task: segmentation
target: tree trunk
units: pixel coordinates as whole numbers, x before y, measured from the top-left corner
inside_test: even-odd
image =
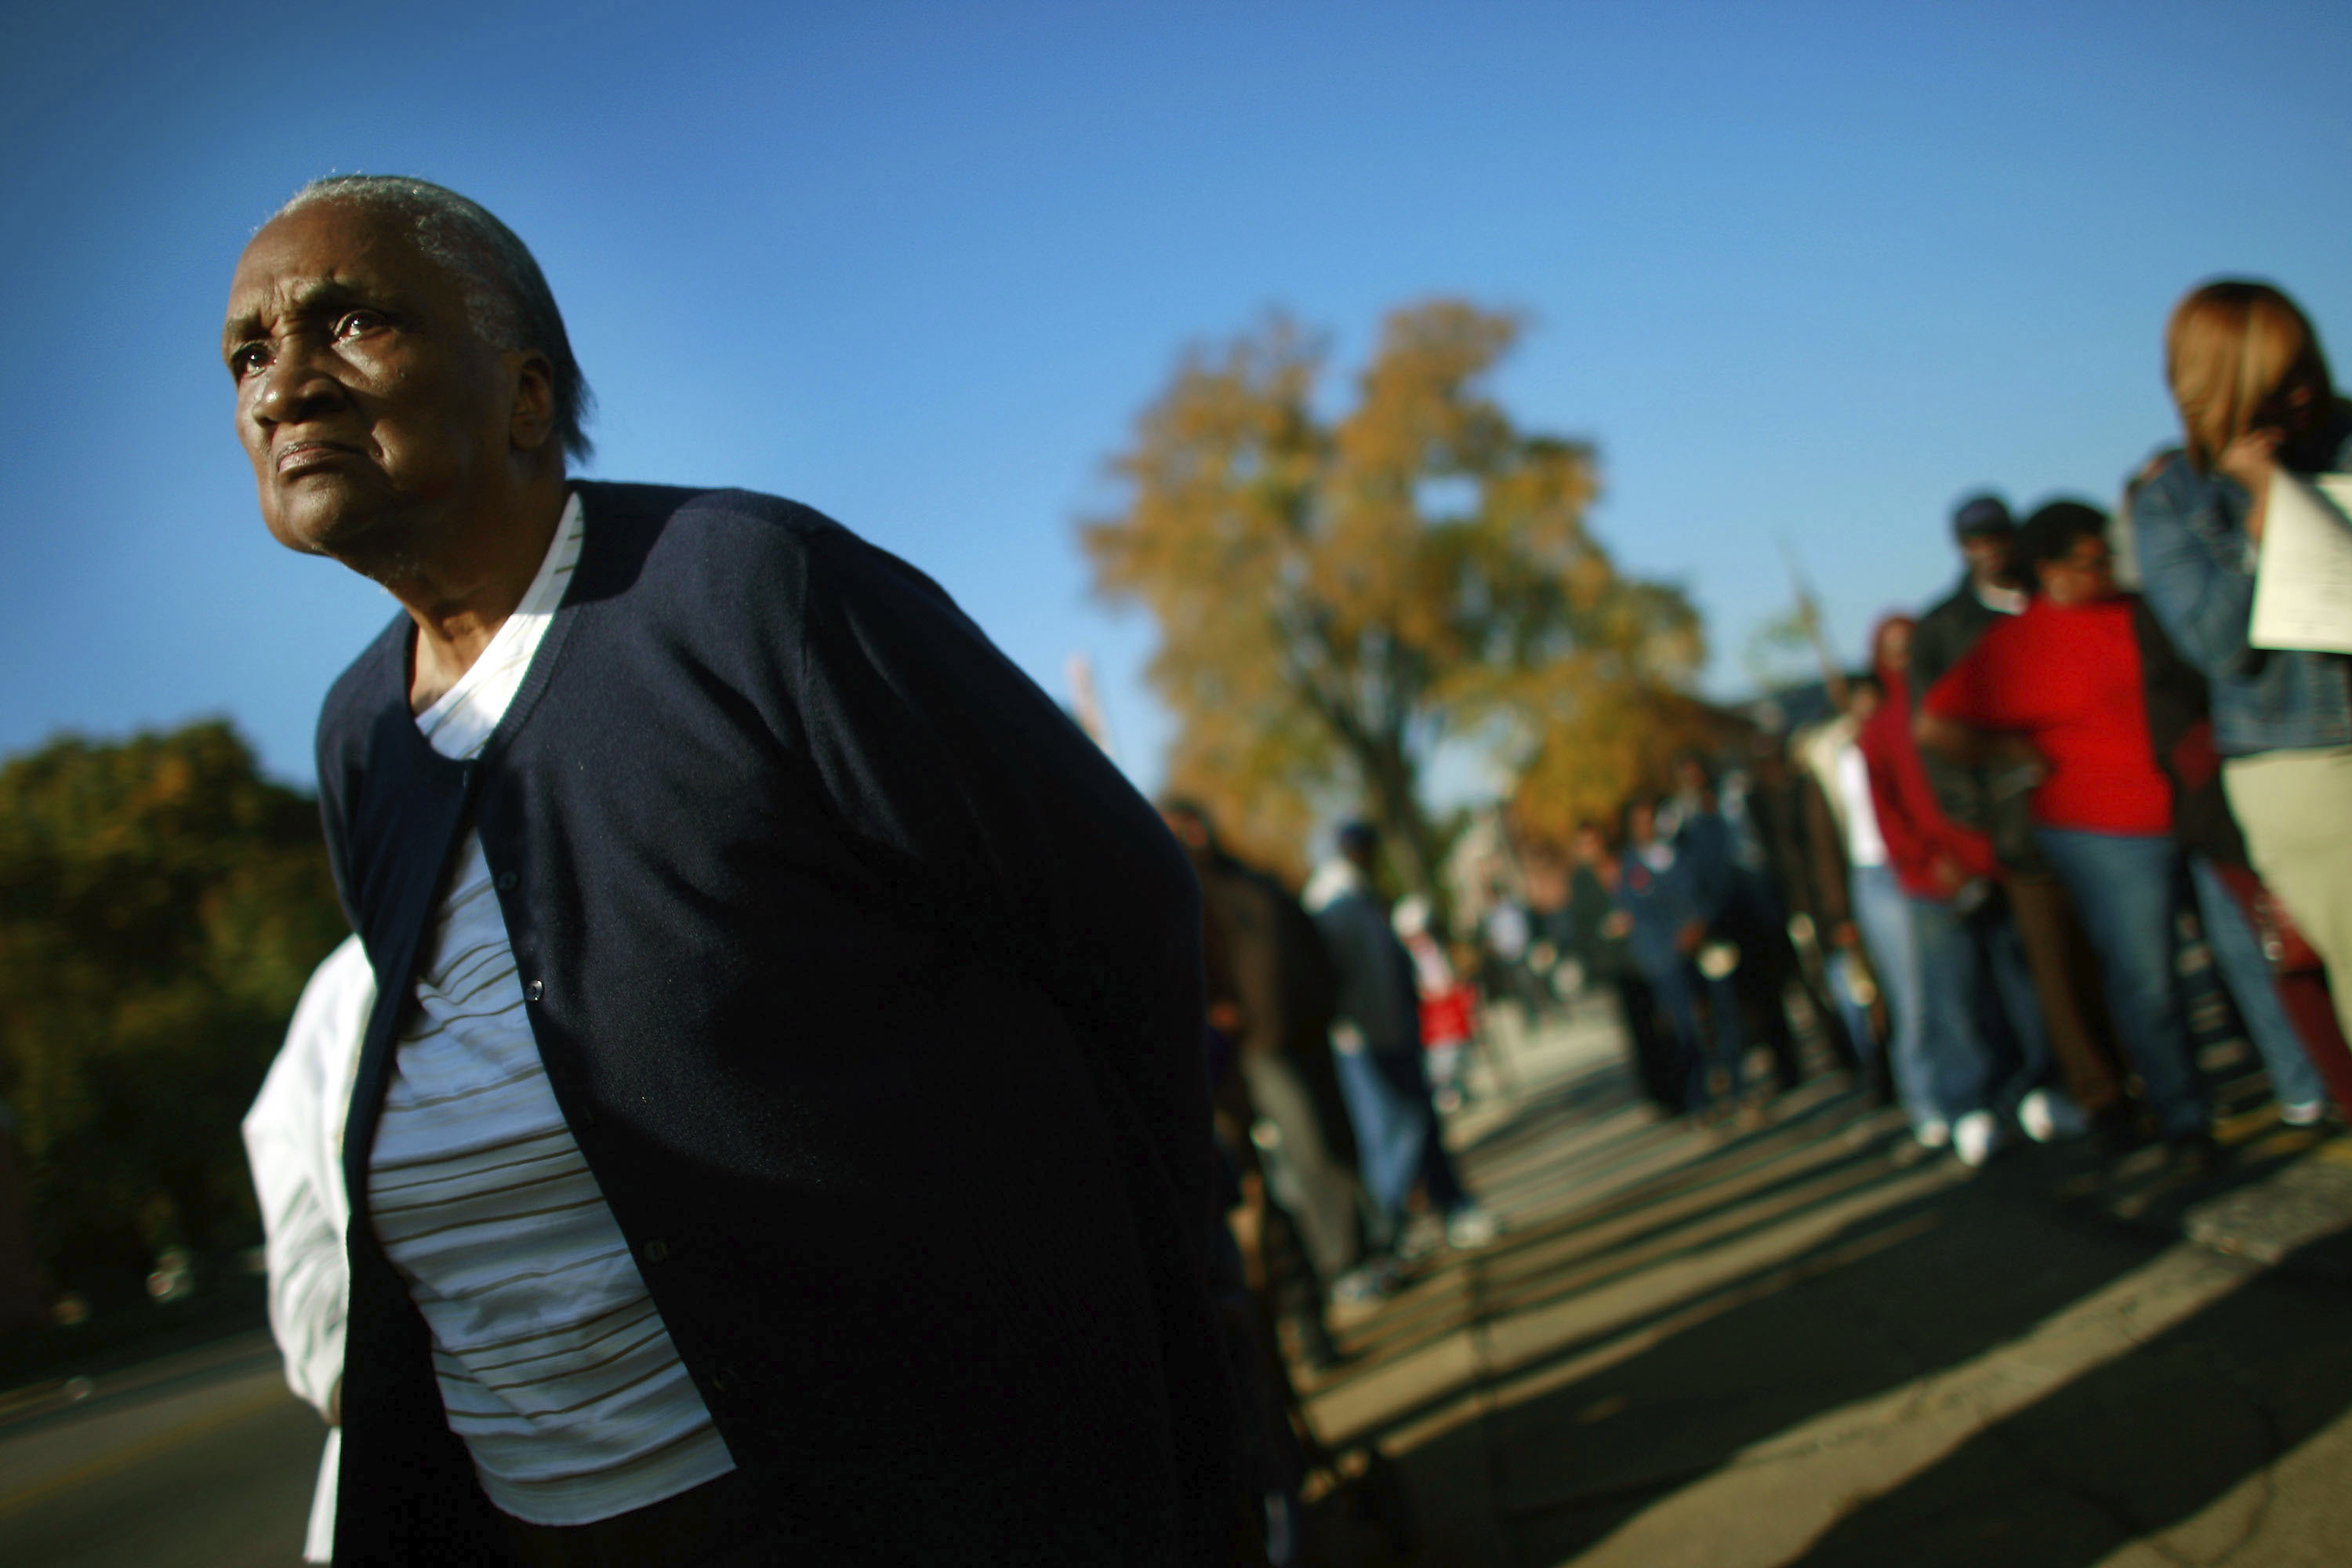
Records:
[[[1417,893],[1442,909],[1435,835],[1420,801],[1414,768],[1400,745],[1383,740],[1358,758],[1370,791],[1371,813],[1389,847],[1394,868],[1409,892]]]

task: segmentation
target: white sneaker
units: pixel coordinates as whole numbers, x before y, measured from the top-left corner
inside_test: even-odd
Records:
[[[1933,1150],[1946,1147],[1951,1140],[1951,1126],[1941,1117],[1929,1117],[1916,1122],[1913,1129],[1913,1135],[1917,1143],[1925,1148]]]
[[[1414,1215],[1405,1226],[1394,1247],[1394,1256],[1401,1262],[1411,1263],[1434,1253],[1444,1240],[1444,1224],[1433,1214]]]
[[[1953,1125],[1951,1136],[1954,1152],[1962,1163],[1971,1168],[1979,1168],[1985,1164],[1999,1145],[1999,1123],[1990,1111],[1978,1110],[1966,1113]]]
[[[2020,1102],[2017,1112],[2018,1122],[2027,1136],[2036,1142],[2046,1143],[2061,1139],[2079,1138],[2088,1131],[2088,1121],[2069,1096],[2043,1088],[2030,1091]]]
[[[1331,1303],[1342,1307],[1361,1307],[1377,1303],[1394,1294],[1401,1280],[1395,1263],[1384,1258],[1377,1258],[1351,1269],[1333,1283],[1328,1293]]]
[[[2314,1126],[2320,1122],[2326,1112],[2326,1101],[2315,1100],[2306,1102],[2283,1103],[2279,1106],[2279,1119],[2285,1125],[2298,1128]]]
[[[1499,1223],[1490,1212],[1473,1203],[1453,1213],[1446,1221],[1447,1244],[1455,1250],[1469,1251],[1480,1249],[1493,1243],[1499,1234]]]

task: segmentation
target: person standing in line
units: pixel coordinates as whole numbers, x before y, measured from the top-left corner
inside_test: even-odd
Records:
[[[2179,855],[2172,836],[2172,797],[2150,742],[2132,600],[2115,588],[2105,515],[2091,506],[2062,500],[2037,510],[2026,527],[2026,552],[2041,589],[2023,613],[1989,630],[1920,703],[1916,734],[1924,747],[1966,764],[2024,771],[2036,777],[2030,802],[2039,844],[2069,889],[2103,963],[2110,1012],[2118,1020],[2161,1135],[2185,1163],[2210,1168],[2216,1155],[2210,1107],[2188,1040],[2173,964]]]
[[[345,1111],[376,987],[364,949],[357,937],[348,937],[315,969],[298,1001],[286,1038],[241,1126],[265,1234],[268,1320],[294,1393],[319,1412],[329,1426],[304,1542],[304,1561],[323,1563],[332,1559],[349,1282],[344,1253],[350,1210],[341,1164]]]
[[[2082,1131],[2076,1110],[2114,1133],[2123,1123],[2124,1079],[2119,1048],[2101,999],[2096,960],[2067,892],[2035,838],[2021,777],[1991,773],[1931,752],[1922,760],[1939,805],[1955,824],[1987,834],[1999,867],[2002,908],[1984,918],[2013,925],[2017,941],[2000,949],[2021,948],[2040,1017],[2032,1025],[2015,1016],[2008,1023],[2021,1035],[2031,1027],[2044,1033],[2064,1081],[2065,1098],[2031,1092],[2018,1106],[2019,1121],[2028,1135],[2042,1141]],[[2017,526],[2006,502],[1990,492],[1969,496],[1953,510],[1952,531],[1965,566],[1954,591],[1921,616],[1913,637],[1907,690],[1912,706],[1991,628],[2025,610],[2030,577],[2019,556]]]
[[[1950,820],[1931,788],[1913,735],[1907,690],[1911,619],[1896,616],[1881,623],[1872,640],[1885,700],[1860,732],[1875,817],[1907,905],[1918,957],[1921,994],[1920,1059],[1911,1068],[1896,1064],[1915,1138],[1925,1148],[1952,1147],[1964,1163],[1979,1167],[1990,1158],[2000,1140],[1999,1108],[2007,1108],[2037,1084],[2047,1056],[2010,927],[1988,917],[1988,905],[1999,896],[1990,837]],[[2013,1020],[2019,1020],[2016,1038],[2002,1036]],[[2005,963],[2000,947],[2011,944]]]
[[[1163,819],[1191,858],[1202,887],[1211,949],[1221,955],[1222,976],[1234,1016],[1221,1021],[1234,1041],[1234,1074],[1246,1101],[1240,1134],[1251,1146],[1238,1152],[1263,1173],[1265,1212],[1256,1267],[1272,1281],[1276,1317],[1289,1319],[1310,1363],[1328,1366],[1340,1359],[1324,1321],[1325,1292],[1360,1261],[1360,1189],[1354,1172],[1357,1150],[1328,1037],[1336,984],[1319,934],[1295,898],[1272,877],[1244,863],[1225,850],[1207,807],[1193,800],[1171,797],[1160,805]]]
[[[2220,756],[2213,749],[2207,681],[2174,650],[2143,598],[2134,600],[2134,630],[2143,668],[2143,691],[2154,757],[2172,786],[2172,834],[2189,867],[2199,918],[2214,962],[2247,1036],[2263,1059],[2283,1121],[2292,1126],[2312,1126],[2325,1114],[2329,1069],[2340,1084],[2339,1101],[2352,1106],[2352,1058],[2326,1010],[2324,1038],[2311,1038],[2291,1015],[2284,990],[2255,930],[2252,908],[2263,890],[2246,858],[2242,834],[2231,817],[2220,779]]]
[[[317,763],[331,869],[377,982],[344,1141],[350,1289],[334,1555],[341,1563],[607,1563],[702,1568],[771,1561],[1202,1564],[1247,1559],[1261,1533],[1239,1468],[1241,1419],[1209,1285],[1217,1226],[1197,881],[1160,820],[1090,741],[925,576],[823,516],[774,497],[575,480],[589,398],[547,280],[521,240],[478,204],[425,181],[341,175],[307,185],[257,233],[236,265],[220,343],[264,523],[280,542],[378,580],[402,606],[325,700]]]
[[[1739,998],[1719,951],[1709,952],[1706,910],[1693,866],[1657,833],[1658,802],[1639,795],[1627,803],[1622,815],[1623,848],[1617,877],[1618,924],[1673,1038],[1677,1075],[1683,1086],[1682,1111],[1696,1120],[1708,1117],[1717,1108],[1713,1077],[1719,1069],[1725,1081],[1723,1106],[1735,1109],[1741,1100],[1747,1042]]]
[[[1917,617],[1911,637],[1908,677],[1923,693],[1967,652],[1990,626],[2023,611],[2028,596],[2017,554],[2017,525],[2007,503],[2000,496],[1986,491],[1969,496],[1954,507],[1950,530],[1963,560],[1963,574],[1952,592]],[[1964,778],[1930,772],[1940,798],[1965,786]],[[1948,805],[1948,810],[1958,821],[1972,814]]]
[[[1857,1005],[1842,983],[1836,951],[1825,946],[1822,904],[1826,900],[1843,913],[1847,900],[1844,878],[1827,889],[1816,884],[1822,848],[1814,842],[1827,821],[1812,809],[1811,786],[1795,753],[1801,734],[1759,734],[1751,742],[1745,808],[1763,847],[1763,864],[1750,873],[1772,914],[1771,934],[1787,980],[1797,985],[1837,1068],[1848,1073],[1857,1086],[1868,1085],[1884,1075],[1866,1005]]]
[[[2352,655],[2305,648],[2255,648],[2248,637],[2271,488],[2278,479],[2352,470],[2352,408],[2336,395],[2326,359],[2309,321],[2287,295],[2264,282],[2224,279],[2197,288],[2178,304],[2166,329],[2166,376],[2184,429],[2184,447],[2139,489],[2130,510],[2147,602],[2177,650],[2208,678],[2224,787],[2253,865],[2325,963],[2341,1031],[2352,1038]]]
[[[1795,963],[1776,894],[1763,881],[1760,847],[1744,851],[1741,845],[1754,835],[1742,832],[1721,808],[1713,772],[1702,757],[1688,752],[1675,761],[1677,823],[1672,839],[1676,860],[1686,868],[1698,918],[1711,942],[1722,943],[1736,962],[1728,973],[1744,1038],[1764,1044],[1772,1058],[1776,1092],[1786,1093],[1802,1081],[1803,1070],[1797,1043],[1787,1016],[1784,994]]]
[[[1538,1028],[1557,999],[1550,991],[1548,973],[1538,973],[1534,961],[1538,952],[1535,921],[1528,906],[1511,886],[1498,882],[1489,886],[1484,900],[1485,912],[1478,928],[1478,954],[1483,993],[1491,1005],[1508,1005],[1518,1011],[1524,1030]]]
[[[1909,1103],[1898,1080],[1900,1072],[1917,1072],[1922,1002],[1916,937],[1872,800],[1868,767],[1859,745],[1859,734],[1883,706],[1884,690],[1874,672],[1848,677],[1846,710],[1811,732],[1796,749],[1803,765],[1817,927],[1835,967],[1850,975],[1858,957],[1866,969],[1885,1019],[1885,1048],[1872,1057],[1871,1079],[1888,1098]],[[1863,1041],[1877,1039],[1866,1023],[1857,1023],[1853,1032]],[[1850,994],[1854,990],[1850,978],[1840,984]]]
[[[1398,901],[1391,923],[1412,958],[1420,1005],[1419,1014],[1433,1102],[1440,1111],[1449,1114],[1461,1109],[1466,1093],[1466,1058],[1477,1029],[1477,998],[1472,987],[1463,982],[1433,928],[1433,912],[1428,900],[1416,893]]]
[[[1374,887],[1380,844],[1376,828],[1356,821],[1339,829],[1336,856],[1317,868],[1303,900],[1322,935],[1336,972],[1338,991],[1332,1037],[1341,1082],[1354,1121],[1363,1181],[1380,1225],[1374,1248],[1392,1257],[1403,1236],[1409,1197],[1417,1184],[1444,1224],[1446,1244],[1464,1250],[1485,1247],[1497,1235],[1495,1219],[1464,1189],[1443,1142],[1427,1079],[1419,1019],[1419,995],[1412,963]]]
[[[1685,1113],[1689,1068],[1674,1037],[1659,1029],[1657,996],[1630,949],[1630,918],[1618,908],[1623,871],[1601,825],[1588,820],[1577,826],[1570,844],[1574,863],[1566,913],[1570,929],[1567,944],[1574,952],[1589,984],[1608,985],[1617,997],[1636,1080],[1658,1112],[1669,1118]]]

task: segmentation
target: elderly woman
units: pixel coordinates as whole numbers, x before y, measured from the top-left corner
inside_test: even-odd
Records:
[[[2193,290],[2174,310],[2167,333],[2167,370],[2186,446],[2138,490],[2131,509],[2147,604],[2180,653],[2209,678],[2215,743],[2223,757],[2224,786],[2256,868],[2326,963],[2339,1020],[2352,1035],[2352,658],[2339,653],[2252,647],[2248,636],[2259,552],[2274,477],[2352,468],[2352,412],[2334,394],[2328,367],[2310,322],[2286,295],[2263,283],[2220,280]]]

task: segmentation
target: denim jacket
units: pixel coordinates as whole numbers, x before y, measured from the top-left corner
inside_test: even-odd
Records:
[[[2326,652],[2253,649],[2246,642],[2254,585],[2242,524],[2250,501],[2245,490],[2227,476],[2197,473],[2184,456],[2177,456],[2137,494],[2131,514],[2147,603],[2180,654],[2209,679],[2216,748],[2225,755],[2352,745],[2352,657]],[[2352,470],[2352,431],[2344,431],[2332,468]]]

